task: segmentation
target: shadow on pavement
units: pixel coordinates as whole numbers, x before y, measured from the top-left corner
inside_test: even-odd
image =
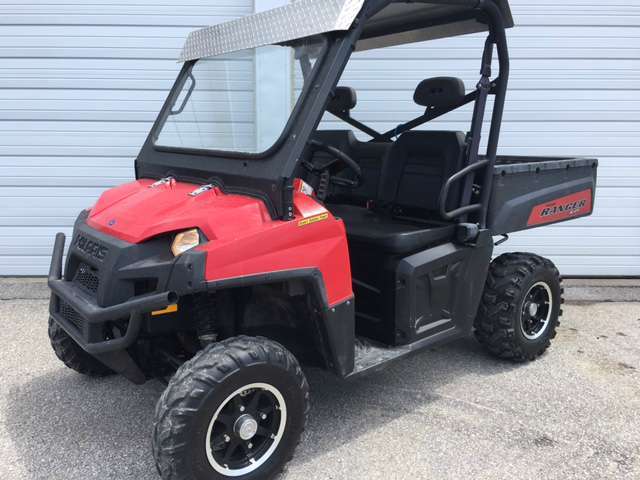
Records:
[[[138,387],[121,378],[88,379],[60,367],[55,371],[28,381],[7,393],[7,428],[30,479],[127,479],[146,480],[157,479],[150,448],[150,437],[154,406],[164,387],[157,381]],[[490,359],[471,338],[418,354],[398,361],[385,370],[372,373],[354,381],[343,381],[325,372],[313,370],[307,372],[312,391],[312,406],[310,422],[291,467],[338,447],[401,416],[426,407],[437,398],[439,389],[461,375],[494,375],[512,369],[513,365]]]
[[[311,459],[316,455],[331,451],[368,432],[379,429],[383,425],[403,416],[429,407],[431,403],[440,398],[439,390],[461,376],[472,375],[483,377],[503,373],[518,367],[514,364],[499,361],[489,357],[478,343],[469,338],[440,347],[433,348],[396,361],[383,370],[366,375],[353,381],[343,381],[326,372],[316,371],[308,373],[312,394],[311,418],[304,438],[294,457],[293,466]]]

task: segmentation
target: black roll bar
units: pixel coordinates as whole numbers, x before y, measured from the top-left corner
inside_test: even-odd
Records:
[[[327,110],[331,114],[348,124],[373,138],[373,141],[383,141],[382,135],[374,129],[355,119],[351,116],[349,112],[339,112],[335,111]]]
[[[467,165],[470,166],[476,163],[478,160],[479,149],[487,102],[491,89],[491,66],[493,54],[493,40],[490,34],[486,39],[482,57],[481,78],[477,85],[476,90],[478,94],[474,107],[471,125],[471,129],[467,135],[466,144]],[[463,186],[462,195],[460,198],[460,205],[467,205],[471,201],[473,193],[473,187],[475,179],[475,169],[473,175],[469,173]],[[466,214],[461,218],[461,222],[467,222]],[[472,211],[480,210],[482,208],[471,210]],[[446,203],[447,199],[445,196],[444,200]]]
[[[480,0],[480,6],[489,18],[490,32],[496,45],[499,63],[499,77],[493,82],[494,86],[492,92],[495,96],[491,125],[486,157],[489,162],[486,168],[482,189],[480,202],[482,206],[479,221],[481,228],[486,228],[487,213],[493,178],[493,172],[495,164],[507,91],[510,68],[510,64],[504,19],[498,6],[491,0]]]
[[[500,10],[493,0],[480,0],[477,8],[486,14],[489,27],[489,35],[486,41],[483,53],[481,73],[482,77],[476,91],[476,104],[474,110],[468,147],[466,153],[467,165],[445,182],[439,196],[439,210],[442,217],[447,220],[452,220],[479,211],[477,222],[481,228],[486,228],[487,213],[493,178],[493,172],[495,164],[508,82],[510,67],[504,20]],[[490,93],[495,97],[486,156],[484,160],[478,162],[478,153],[487,97]],[[467,178],[460,201],[460,207],[452,211],[446,211],[446,205],[451,186],[464,178]],[[482,184],[480,202],[473,204],[467,204],[471,199],[472,188],[477,171],[484,168],[485,172]],[[490,83],[492,57],[494,43],[497,48],[499,64],[499,76]]]
[[[389,140],[415,128],[429,122],[478,99],[478,91],[476,90],[466,95],[459,101],[449,106],[426,110],[426,113],[416,118],[398,126],[380,135],[378,141],[389,141]]]

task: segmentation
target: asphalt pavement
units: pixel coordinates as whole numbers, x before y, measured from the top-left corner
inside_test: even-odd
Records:
[[[550,352],[534,363],[517,366],[492,359],[471,339],[419,353],[384,370],[352,382],[344,382],[318,370],[307,371],[312,390],[312,415],[302,442],[282,480],[343,479],[357,480],[452,479],[640,479],[640,302],[602,303],[584,300],[566,305],[561,327]],[[40,284],[27,282],[16,285],[0,284],[0,480],[46,479],[51,480],[158,480],[150,451],[150,431],[154,406],[164,387],[156,381],[137,387],[118,377],[98,380],[84,378],[61,365],[50,349],[46,333],[47,302]]]

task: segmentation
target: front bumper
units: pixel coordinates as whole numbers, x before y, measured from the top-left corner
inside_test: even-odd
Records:
[[[84,350],[91,354],[96,355],[128,348],[136,339],[140,331],[144,313],[164,308],[178,301],[178,296],[175,292],[169,291],[139,297],[114,305],[106,307],[101,307],[97,305],[94,299],[84,293],[72,283],[62,278],[62,263],[65,241],[65,234],[57,233],[55,241],[48,281],[52,294],[50,309],[50,315]],[[122,337],[91,342],[90,335],[93,326],[101,326],[106,322],[129,317],[128,325],[125,333]],[[81,325],[75,324],[63,315],[62,301],[84,320]]]
[[[149,321],[149,312],[163,309],[178,302],[181,297],[200,291],[207,287],[204,281],[205,253],[193,250],[174,258],[170,251],[170,235],[159,236],[139,244],[128,243],[91,228],[86,222],[88,214],[85,210],[77,219],[67,254],[64,271],[62,263],[65,249],[65,236],[61,233],[56,234],[48,281],[51,290],[50,315],[86,352],[97,357],[124,350],[133,345]]]

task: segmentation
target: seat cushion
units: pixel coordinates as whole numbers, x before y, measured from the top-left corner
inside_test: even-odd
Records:
[[[385,213],[374,212],[362,207],[347,205],[330,205],[329,209],[335,216],[340,218],[344,221],[349,241],[353,243],[373,245],[386,252],[398,254],[406,254],[422,250],[439,243],[450,240],[455,232],[455,225],[404,221],[392,217]]]

